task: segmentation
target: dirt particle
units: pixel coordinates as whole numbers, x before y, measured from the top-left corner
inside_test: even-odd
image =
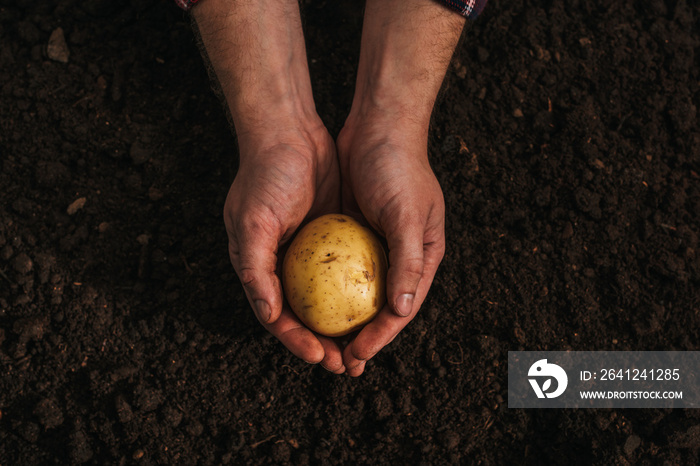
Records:
[[[149,188],[148,192],[148,196],[150,200],[155,202],[159,201],[164,198],[164,193],[160,190],[152,186],[152,187]]]
[[[17,30],[19,37],[25,41],[29,45],[33,45],[40,41],[41,37],[41,33],[37,27],[32,23],[28,21],[20,21],[17,25]]]
[[[77,464],[82,464],[93,458],[93,452],[89,444],[86,434],[80,429],[76,429],[71,436],[70,447],[71,445],[70,455],[73,462]]]
[[[33,340],[38,341],[43,338],[46,328],[46,323],[42,317],[31,317],[17,320],[13,326],[13,332],[19,335],[21,341],[25,341]]]
[[[40,431],[40,427],[36,423],[32,422],[23,422],[17,426],[17,431],[22,438],[28,442],[33,444],[37,442],[39,438]]]
[[[80,197],[74,201],[67,207],[66,212],[66,213],[71,216],[75,214],[85,206],[86,202],[87,199],[85,197]]]
[[[700,446],[700,425],[693,425],[684,432],[676,433],[669,442],[671,446],[682,448],[687,448],[697,450]]]
[[[383,391],[377,394],[372,400],[372,406],[377,420],[382,420],[388,418],[393,412],[393,405],[390,397],[387,392]]]
[[[45,188],[57,188],[63,186],[70,178],[70,172],[64,164],[54,161],[41,161],[37,163],[35,170],[35,178],[39,186]]]
[[[133,418],[133,411],[130,405],[122,395],[118,395],[115,400],[115,407],[119,421],[123,424],[130,422]]]
[[[286,442],[282,440],[275,443],[272,447],[272,457],[276,464],[281,464],[286,463],[290,460],[291,451],[289,446]]]
[[[23,275],[28,273],[32,271],[33,267],[33,262],[26,253],[19,253],[15,258],[13,262],[13,267],[16,272]]]
[[[436,351],[433,350],[429,352],[428,357],[428,364],[430,368],[436,369],[440,367],[441,365],[441,359],[439,355]]]
[[[179,410],[170,406],[166,406],[162,409],[161,413],[164,421],[172,427],[177,427],[181,423],[183,416],[182,412]]]
[[[0,258],[1,258],[6,261],[10,259],[13,255],[14,254],[14,250],[12,246],[8,244],[7,243],[0,251]]]
[[[566,222],[562,231],[561,235],[562,239],[568,239],[572,237],[573,235],[573,227],[571,223],[570,222]]]
[[[642,442],[640,437],[636,435],[630,435],[625,442],[623,449],[626,456],[631,457],[636,449],[640,446]]]
[[[204,428],[202,424],[198,421],[194,420],[187,424],[186,428],[185,429],[186,431],[190,436],[197,437],[201,436],[203,432]]]
[[[142,165],[150,159],[152,155],[152,150],[148,148],[140,142],[137,141],[131,144],[130,151],[130,156],[134,165]]]
[[[161,392],[159,390],[148,388],[142,388],[141,390],[137,390],[136,406],[140,409],[145,412],[149,412],[155,410],[162,403],[163,399]]]
[[[63,423],[64,419],[62,410],[58,406],[55,400],[45,398],[38,403],[35,407],[33,413],[38,419],[40,423],[44,428],[49,429],[55,428]]]
[[[456,431],[449,430],[442,433],[440,440],[443,445],[446,449],[451,450],[456,449],[459,445],[461,439],[459,434]]]
[[[47,45],[47,55],[49,59],[62,63],[68,63],[70,54],[64,35],[63,29],[59,27],[52,32]]]

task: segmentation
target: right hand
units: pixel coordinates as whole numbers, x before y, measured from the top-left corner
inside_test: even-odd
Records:
[[[242,283],[247,297],[260,323],[294,354],[308,363],[321,363],[324,368],[338,374],[344,372],[341,349],[333,339],[317,335],[304,326],[285,303],[279,274],[283,253],[281,247],[290,240],[294,233],[304,221],[326,213],[338,212],[340,207],[339,173],[334,141],[320,121],[313,131],[282,129],[266,133],[264,138],[248,134],[238,136],[241,159],[239,169],[228,194],[225,205],[224,218],[229,240],[229,253],[232,264]]]

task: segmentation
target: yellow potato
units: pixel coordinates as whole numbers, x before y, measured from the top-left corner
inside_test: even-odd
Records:
[[[291,308],[304,324],[317,333],[332,337],[345,335],[369,322],[383,306],[386,300],[386,280],[387,262],[383,247],[376,236],[369,230],[350,217],[338,214],[329,214],[317,218],[301,229],[287,251],[283,265],[283,284],[286,298]]]

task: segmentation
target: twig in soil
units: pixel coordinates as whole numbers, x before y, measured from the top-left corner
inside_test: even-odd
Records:
[[[182,259],[184,265],[187,272],[187,273],[191,275],[193,272],[184,254],[180,254],[180,258]]]
[[[255,449],[256,448],[260,445],[266,442],[267,442],[277,436],[274,434],[264,439],[259,441],[252,444],[251,443],[251,448]]]
[[[7,276],[3,269],[0,269],[0,276],[1,276],[10,283],[12,284],[13,283],[11,279]]]
[[[286,365],[282,365],[281,367],[285,367],[292,371],[293,372],[298,376],[300,374],[290,366],[285,364]]]
[[[632,111],[631,113],[628,114],[622,117],[615,132],[619,132],[629,117],[633,115]]]
[[[462,348],[459,342],[457,342],[457,345],[459,349],[460,355],[460,357],[458,361],[454,361],[450,358],[446,359],[448,363],[455,365],[461,365],[464,361],[463,349]]]

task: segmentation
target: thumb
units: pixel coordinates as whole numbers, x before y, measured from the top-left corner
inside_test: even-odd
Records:
[[[276,274],[278,241],[276,237],[265,232],[263,228],[253,225],[240,230],[236,238],[229,238],[229,254],[234,268],[241,281],[249,301],[259,321],[264,324],[275,322],[279,318],[282,308],[282,290],[279,278]]]
[[[399,222],[400,227],[395,229],[391,232],[387,232],[387,242],[389,250],[389,268],[387,274],[387,298],[390,308],[398,315],[404,317],[412,315],[416,293],[423,273],[424,265],[423,236],[423,228],[419,221],[410,221]]]

